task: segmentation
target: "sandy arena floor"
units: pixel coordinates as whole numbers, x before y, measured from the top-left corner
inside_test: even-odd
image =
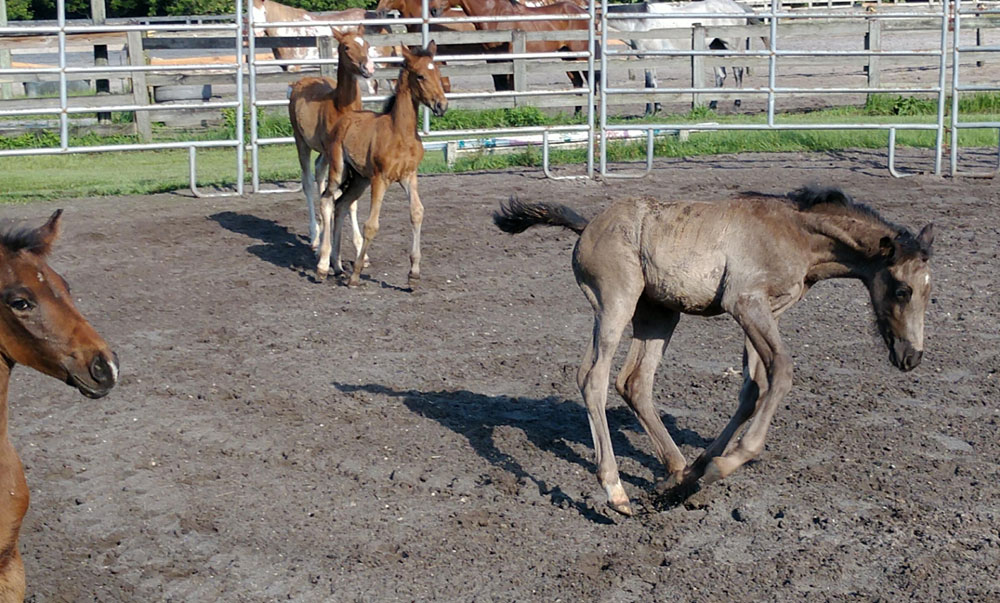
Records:
[[[405,292],[410,230],[402,191],[390,189],[367,281],[359,290],[313,281],[304,201],[297,195],[201,200],[176,195],[78,200],[5,207],[3,216],[39,222],[57,207],[66,207],[65,230],[51,262],[71,282],[80,307],[119,352],[124,378],[108,398],[93,402],[51,379],[21,367],[11,384],[12,438],[24,461],[33,499],[21,535],[31,601],[461,601],[984,600],[1000,598],[1000,482],[997,251],[1000,246],[1000,189],[994,181],[888,177],[883,152],[731,156],[660,161],[649,179],[604,183],[548,181],[536,170],[421,177],[426,212],[422,287]],[[574,377],[593,319],[569,269],[574,234],[545,228],[511,238],[494,229],[489,215],[506,196],[565,202],[591,216],[615,198],[636,194],[709,200],[751,189],[781,193],[808,182],[840,185],[890,219],[917,228],[933,221],[938,227],[924,364],[907,375],[894,370],[873,330],[867,294],[858,282],[824,282],[782,319],[783,335],[795,356],[795,386],[777,415],[760,459],[702,492],[694,509],[656,510],[652,491],[662,472],[637,421],[615,395],[609,410],[617,456],[639,516],[624,520],[606,509],[593,467],[590,433]],[[742,337],[731,318],[683,319],[659,372],[655,395],[665,423],[690,459],[717,434],[736,407]],[[901,168],[927,162],[903,153]]]

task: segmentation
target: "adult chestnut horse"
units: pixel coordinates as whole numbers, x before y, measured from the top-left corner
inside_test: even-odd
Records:
[[[335,30],[333,35],[338,42],[337,82],[325,77],[305,77],[292,84],[289,93],[289,115],[300,163],[302,188],[308,203],[310,242],[314,251],[319,245],[319,230],[315,212],[314,200],[323,189],[322,184],[328,172],[328,162],[323,152],[330,144],[330,135],[337,120],[348,112],[362,109],[360,78],[372,78],[375,68],[369,43],[356,31],[339,32]],[[362,239],[357,222],[356,202],[350,207],[356,249],[360,251]],[[312,150],[319,153],[313,175],[311,158]]]
[[[594,441],[599,480],[606,491],[611,508],[631,516],[630,502],[620,481],[605,414],[608,382],[612,359],[626,325],[631,322],[634,337],[615,386],[652,439],[657,456],[670,472],[666,485],[682,496],[694,490],[702,477],[706,483],[725,477],[761,452],[771,419],[792,385],[792,360],[778,333],[778,317],[806,294],[813,284],[832,277],[860,279],[868,289],[878,328],[888,349],[891,363],[904,372],[914,369],[922,358],[924,316],[931,290],[929,261],[934,236],[932,224],[916,234],[887,220],[838,189],[803,188],[785,197],[756,195],[715,203],[661,201],[647,198],[617,202],[589,222],[562,205],[524,204],[513,200],[493,217],[500,230],[515,233],[537,224],[562,226],[581,234],[572,258],[576,280],[596,312],[592,344],[585,354],[577,378],[587,409]],[[694,463],[688,465],[660,419],[652,398],[654,373],[682,313],[708,316],[729,313],[744,330],[743,382],[737,411],[723,430]],[[732,438],[751,417],[750,425],[738,441]]]
[[[587,31],[591,24],[586,20],[567,20],[559,17],[586,15],[587,11],[572,2],[562,1],[536,7],[525,6],[510,0],[449,0],[452,6],[460,7],[469,17],[486,16],[527,16],[548,15],[553,16],[552,20],[497,22],[474,23],[477,29],[485,31],[507,30],[536,31]],[[588,52],[588,40],[534,40],[526,42],[526,52],[533,53],[569,51],[576,52]],[[513,75],[494,75],[496,90],[513,90]],[[583,71],[566,72],[574,87],[579,88],[583,87],[586,80]],[[509,43],[503,42],[483,44],[488,51],[500,53],[509,52]]]
[[[318,278],[324,279],[329,272],[331,249],[334,253],[334,267],[337,274],[342,272],[340,257],[340,234],[344,210],[358,199],[370,183],[371,189],[371,204],[369,217],[365,224],[363,246],[358,258],[364,257],[379,229],[379,218],[383,197],[390,183],[399,182],[409,197],[413,242],[410,257],[409,286],[414,288],[419,278],[420,238],[423,210],[417,187],[417,169],[425,152],[417,128],[417,110],[419,104],[425,104],[437,117],[445,114],[448,102],[441,84],[440,72],[433,60],[437,45],[432,40],[427,48],[414,51],[402,46],[404,63],[398,77],[397,93],[389,99],[382,114],[364,111],[347,114],[335,125],[330,148],[325,152],[330,160],[330,173],[327,187],[321,199],[321,214],[323,228],[317,272]],[[348,286],[359,286],[363,262],[356,260]],[[330,228],[336,202],[332,242]],[[346,190],[341,190],[341,183],[350,180]]]
[[[404,18],[422,18],[422,0],[380,0],[376,8],[376,15],[383,19],[390,11],[396,11]],[[448,0],[428,0],[428,11],[431,17],[464,17],[464,12],[457,9],[449,9]],[[458,44],[444,45],[438,45],[438,53],[447,55],[474,54],[482,51],[482,44]],[[458,23],[440,24],[429,24],[429,32],[460,32],[475,31],[475,26],[470,23]],[[420,24],[406,24],[406,30],[411,33],[418,33],[422,30]],[[450,78],[442,77],[442,86],[446,93],[451,91]],[[444,64],[439,60],[437,64]]]
[[[99,398],[107,394],[117,381],[118,363],[116,355],[75,307],[65,280],[47,265],[46,258],[59,232],[61,209],[39,228],[15,230],[0,233],[0,492],[3,496],[0,506],[0,602],[21,602],[25,592],[24,568],[18,546],[19,529],[29,503],[29,495],[21,462],[8,436],[8,389],[10,374],[15,364],[21,363],[67,383],[89,398]]]

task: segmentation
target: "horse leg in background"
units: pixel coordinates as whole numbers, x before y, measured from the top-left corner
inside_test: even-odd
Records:
[[[649,89],[657,87],[656,74],[655,68],[650,68],[645,70],[645,88]],[[648,116],[657,113],[661,110],[662,106],[660,102],[646,103],[645,115]]]
[[[738,67],[734,66],[732,69],[734,78],[734,82],[738,90],[742,90],[743,86],[744,67]],[[741,105],[741,98],[734,99],[734,106],[738,109]]]
[[[365,257],[371,244],[379,229],[379,219],[382,201],[388,184],[380,172],[376,172],[371,179],[371,202],[370,213],[364,227],[364,240],[359,257]],[[360,278],[363,265],[363,261],[356,261],[351,275],[348,281],[348,287],[356,287],[360,285]]]
[[[640,298],[632,318],[633,338],[625,361],[616,381],[616,390],[634,411],[643,427],[652,440],[657,457],[666,468],[670,477],[681,476],[686,466],[686,461],[666,429],[653,403],[653,385],[657,366],[680,318],[680,313],[657,307],[644,298]]]
[[[715,80],[715,88],[723,88],[726,77],[726,71],[725,67],[719,66],[714,68]],[[717,99],[712,99],[709,104],[709,108],[716,111],[718,103]]]
[[[420,278],[420,261],[421,257],[420,246],[420,238],[424,209],[418,194],[417,173],[414,172],[399,182],[407,194],[410,204],[410,213],[412,232],[412,244],[410,257],[411,267],[408,277],[408,286],[414,290]]]
[[[574,88],[583,88],[586,82],[581,72],[576,71],[572,72],[566,72]],[[582,106],[576,105],[574,115],[577,116],[582,112]]]
[[[595,321],[591,348],[586,352],[578,373],[577,380],[586,405],[593,439],[599,481],[606,491],[609,506],[619,513],[628,516],[632,515],[628,497],[620,480],[611,440],[606,414],[606,405],[611,363],[618,344],[642,291],[643,279],[641,274],[628,274],[628,268],[598,275],[590,275],[592,282],[578,278],[580,287],[595,311]],[[634,266],[633,272],[639,271],[639,266]]]
[[[748,428],[731,452],[724,453],[729,443],[726,437],[729,426],[720,435],[685,472],[684,481],[686,485],[692,484],[704,475],[706,484],[726,477],[739,467],[758,455],[763,449],[765,437],[776,408],[791,388],[792,380],[792,361],[781,340],[778,330],[776,318],[764,294],[742,296],[733,309],[732,315],[744,330],[765,371],[767,387],[755,402],[756,411]],[[730,423],[736,422],[739,416],[746,413],[746,409],[739,409]],[[751,397],[748,391],[747,400]]]
[[[309,238],[311,248],[315,251],[319,245],[319,230],[316,216],[315,199],[322,189],[318,187],[317,179],[312,172],[311,149],[306,142],[295,130],[294,135],[300,165],[302,189],[307,201],[309,220]],[[318,167],[322,154],[316,159]]]

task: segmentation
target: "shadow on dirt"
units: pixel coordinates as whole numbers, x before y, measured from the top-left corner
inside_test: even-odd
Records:
[[[580,466],[593,475],[597,469],[592,459],[583,457],[566,443],[578,443],[592,450],[592,441],[585,410],[580,403],[555,396],[539,399],[484,395],[466,390],[446,391],[395,390],[378,384],[356,385],[334,382],[334,386],[343,393],[361,392],[401,399],[411,411],[435,421],[468,439],[471,446],[481,457],[520,480],[533,482],[541,495],[549,498],[551,504],[559,506],[571,505],[585,517],[598,523],[614,523],[583,501],[574,500],[557,486],[550,487],[544,480],[534,475],[515,458],[497,448],[494,439],[495,428],[510,426],[521,430],[538,449]],[[655,456],[634,448],[622,430],[641,431],[638,421],[627,407],[619,406],[607,410],[615,453],[619,459],[629,457],[644,465],[657,475],[662,475],[664,470]],[[707,446],[711,441],[690,430],[678,429],[673,417],[665,415],[662,420],[678,445]],[[651,491],[655,485],[648,480],[622,471],[621,478],[642,490]]]
[[[226,211],[213,214],[209,217],[225,229],[260,240],[263,244],[250,245],[246,251],[278,267],[297,270],[305,276],[315,268],[315,257],[310,247],[300,235],[290,232],[287,227],[279,225],[277,222],[248,214],[243,214],[230,211]]]

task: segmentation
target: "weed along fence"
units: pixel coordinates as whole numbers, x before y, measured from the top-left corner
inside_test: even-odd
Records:
[[[458,23],[550,20],[551,16],[431,18],[425,5],[423,18],[340,21],[338,25],[379,26],[386,32],[364,36],[385,55],[376,60],[379,89],[363,99],[373,109],[383,101],[401,60],[389,50],[400,44],[424,46],[432,39],[452,54],[439,54],[442,74],[451,78],[450,108],[478,110],[534,106],[548,112],[580,108],[580,117],[561,125],[523,125],[499,128],[434,128],[427,112],[419,124],[427,149],[444,153],[449,162],[461,154],[540,147],[544,172],[552,178],[639,177],[650,171],[656,146],[665,137],[701,136],[703,132],[748,131],[878,131],[888,138],[888,169],[897,177],[918,168],[942,175],[947,152],[949,174],[966,174],[959,156],[959,133],[964,130],[1000,130],[999,122],[964,115],[962,98],[1000,90],[1000,8],[980,2],[891,3],[791,2],[752,3],[754,23],[703,27],[696,20],[731,16],[745,22],[748,14],[659,15],[640,31],[621,31],[623,21],[648,18],[648,13],[608,12],[608,0],[600,0],[584,14],[558,17],[588,23],[589,27],[568,32],[480,31],[431,31],[432,26]],[[229,194],[242,194],[248,181],[252,192],[283,191],[262,181],[262,148],[294,142],[261,126],[263,114],[284,112],[287,85],[306,74],[335,74],[336,42],[328,36],[265,36],[265,24],[256,21],[249,0],[235,2],[230,16],[162,20],[65,20],[65,0],[58,0],[59,21],[0,25],[0,51],[12,51],[10,64],[0,64],[0,97],[0,137],[23,128],[48,128],[50,145],[0,149],[0,156],[175,149],[188,150],[191,191],[196,195],[198,149],[232,149],[235,185]],[[841,105],[859,105],[886,94],[897,98],[901,115],[860,120],[801,120],[802,110]],[[932,137],[930,166],[896,167],[897,134],[917,132]],[[613,171],[609,152],[619,141],[639,140],[646,150],[645,170]],[[585,167],[550,169],[550,146],[587,148]],[[639,113],[648,102],[692,110],[688,116],[625,122],[620,116]],[[742,88],[712,86],[714,69],[750,67]],[[584,51],[529,52],[530,43],[554,39],[584,42]],[[319,59],[275,60],[272,48],[317,48]],[[714,100],[724,106],[741,99],[740,119],[724,119],[700,108]],[[135,139],[122,144],[102,144],[81,134],[127,132]],[[30,48],[55,54],[54,65],[18,61]],[[906,102],[933,103],[933,114],[918,118],[906,115]],[[219,122],[225,113],[231,125],[222,135],[206,140],[204,124]],[[577,72],[601,85],[572,88],[566,73]],[[315,26],[316,22],[266,22],[267,29]],[[510,76],[512,90],[494,91],[492,76]],[[505,43],[509,53],[484,53],[483,43]],[[658,84],[647,88],[640,72],[657,70]],[[185,127],[164,139],[161,122]],[[633,49],[644,40],[659,40],[661,49]],[[717,39],[744,41],[721,50],[711,42]],[[49,98],[24,98],[30,89]],[[80,62],[81,49],[95,58]]]

